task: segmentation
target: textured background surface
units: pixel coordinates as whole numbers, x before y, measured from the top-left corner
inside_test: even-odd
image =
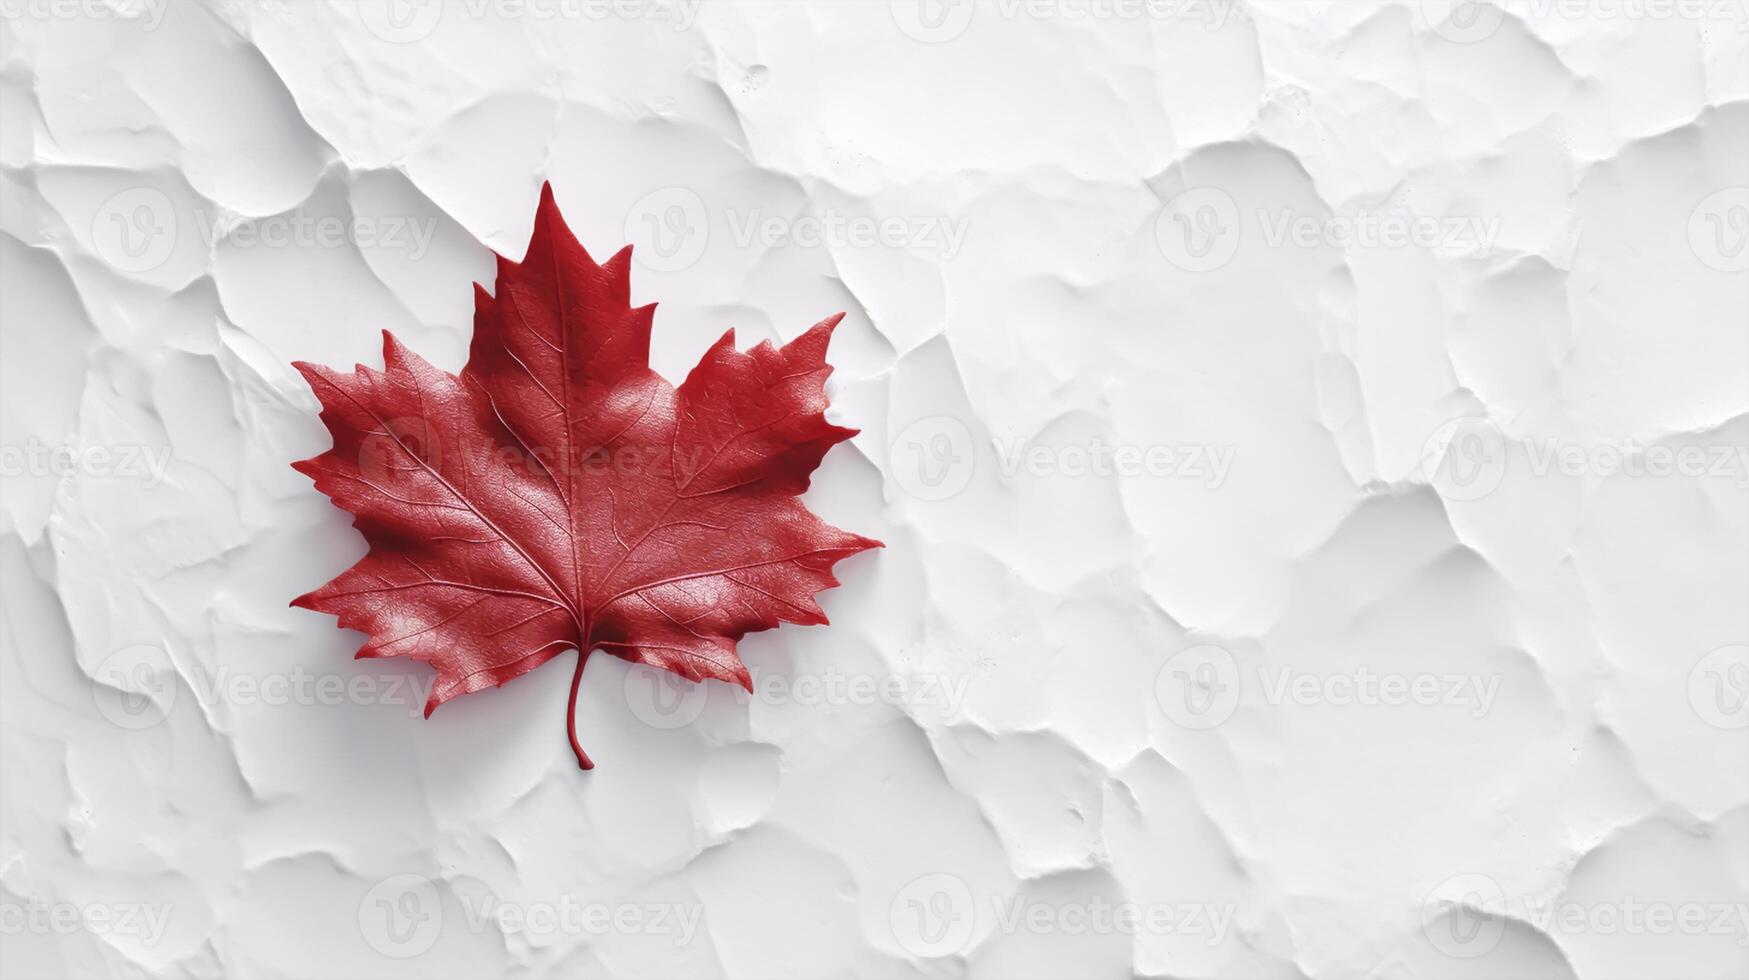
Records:
[[[558,0],[364,3],[0,0],[4,652],[0,660],[0,972],[8,976],[431,976],[1740,977],[1749,974],[1749,19],[1742,0],[1435,2],[606,3]],[[420,717],[425,668],[347,659],[360,638],[286,604],[362,553],[347,520],[286,465],[327,445],[312,397],[287,362],[374,363],[385,326],[446,368],[458,369],[491,250],[521,255],[544,177],[591,250],[637,243],[636,300],[659,300],[655,366],[676,379],[723,328],[783,340],[840,308],[834,417],[864,432],[827,458],[809,505],[890,547],[844,563],[826,628],[784,628],[743,643],[759,693],[673,684],[600,657],[587,674],[578,727],[600,768],[578,773],[562,735],[567,662]]]

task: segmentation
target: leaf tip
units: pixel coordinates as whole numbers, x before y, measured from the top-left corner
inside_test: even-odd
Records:
[[[860,535],[852,534],[852,541],[849,547],[844,550],[837,560],[842,560],[869,550],[885,549],[886,542]]]
[[[307,361],[299,360],[292,362],[292,366],[313,390],[315,386],[316,381],[325,377],[327,370],[324,366]]]
[[[551,180],[545,180],[542,184],[539,201],[536,212],[535,234],[538,238],[544,228],[547,234],[567,227],[556,201],[556,196]]]

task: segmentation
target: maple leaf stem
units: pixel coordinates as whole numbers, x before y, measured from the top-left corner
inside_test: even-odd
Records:
[[[588,655],[586,650],[579,648],[579,653],[571,685],[567,713],[567,732],[571,747],[582,770],[590,770],[594,768],[593,762],[584,751],[579,742],[576,730],[576,707],[579,688]]]

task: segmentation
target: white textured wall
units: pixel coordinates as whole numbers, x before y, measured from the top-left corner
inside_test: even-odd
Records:
[[[1508,0],[1505,8],[1446,2],[683,2],[0,0],[4,652],[0,659],[0,975],[380,977],[1741,977],[1749,974],[1749,14],[1742,0]],[[668,683],[601,656],[586,675],[578,727],[599,768],[580,774],[563,737],[568,662],[418,717],[425,668],[348,659],[359,638],[288,604],[362,553],[348,520],[286,465],[328,444],[291,361],[375,362],[381,327],[458,369],[492,250],[520,257],[547,177],[578,236],[599,254],[636,242],[635,296],[658,301],[656,367],[677,378],[723,329],[782,339],[840,308],[834,417],[864,432],[829,456],[808,499],[818,512],[890,546],[844,563],[826,627],[761,633],[742,644],[759,694]]]

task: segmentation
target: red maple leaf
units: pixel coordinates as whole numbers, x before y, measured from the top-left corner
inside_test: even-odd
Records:
[[[548,185],[543,190],[527,255],[520,264],[499,257],[495,296],[476,285],[475,328],[467,364],[458,378],[427,363],[385,331],[383,371],[358,366],[351,375],[297,362],[320,401],[333,449],[293,465],[339,506],[351,512],[370,549],[363,560],[292,605],[336,615],[341,625],[369,634],[357,657],[404,657],[430,663],[438,673],[424,713],[453,697],[510,681],[569,649],[579,650],[567,715],[570,742],[582,769],[593,768],[574,731],[577,690],[588,654],[597,649],[697,681],[712,677],[751,689],[750,674],[735,650],[742,635],[788,623],[825,624],[814,595],[836,585],[834,562],[881,543],[834,528],[797,500],[828,448],[856,433],[825,421],[826,346],[842,314],[824,320],[779,350],[766,343],[739,353],[730,329],[677,389],[647,365],[654,306],[629,307],[630,247],[598,266],[566,227]]]

